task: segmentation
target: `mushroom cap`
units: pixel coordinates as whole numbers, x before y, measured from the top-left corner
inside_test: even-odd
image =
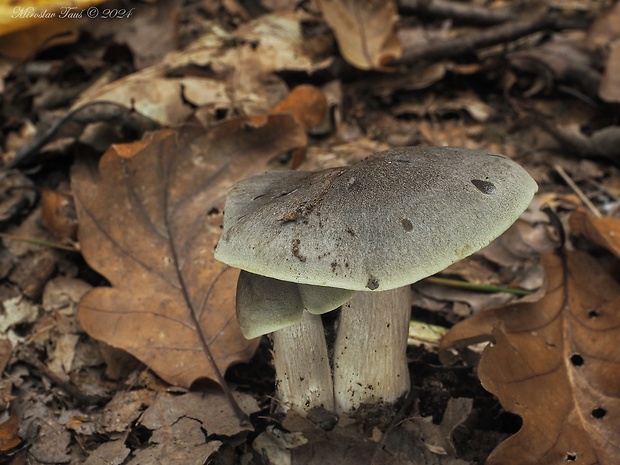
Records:
[[[333,168],[315,172],[278,171],[265,173],[240,181],[228,191],[225,208],[223,234],[216,248],[215,258],[229,265],[257,274],[285,281],[353,290],[388,290],[412,283],[437,272],[487,245],[509,227],[527,207],[537,189],[537,185],[524,169],[507,157],[486,151],[443,147],[404,147],[377,153],[350,167]]]

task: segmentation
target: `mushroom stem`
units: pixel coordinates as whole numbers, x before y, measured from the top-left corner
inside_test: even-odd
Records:
[[[284,411],[292,410],[303,415],[313,408],[321,406],[330,411],[334,410],[333,384],[326,341],[322,321],[320,315],[313,315],[305,311],[300,322],[272,333],[274,356],[274,363],[276,374],[276,395],[280,403],[280,409]]]
[[[334,351],[334,386],[336,411],[340,413],[354,410],[364,403],[394,403],[410,389],[410,380],[406,354],[408,329],[411,310],[410,290],[407,286],[387,291],[377,292],[357,292],[349,302],[342,307]]]

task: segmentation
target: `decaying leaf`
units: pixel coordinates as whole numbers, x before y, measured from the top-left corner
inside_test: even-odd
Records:
[[[241,426],[223,393],[211,390],[203,393],[191,392],[180,396],[160,395],[151,406],[146,409],[139,421],[140,426],[152,432],[148,440],[148,447],[143,447],[133,452],[134,458],[123,463],[130,465],[159,464],[203,464],[215,452],[220,448],[225,437],[241,436],[251,430],[252,426]],[[236,394],[236,400],[247,414],[258,411],[256,401],[247,394]]]
[[[608,217],[599,218],[587,213],[585,209],[581,209],[574,212],[569,219],[571,230],[575,234],[584,236],[596,244],[609,250],[620,258],[620,219]]]
[[[72,105],[73,110],[95,101],[113,102],[124,106],[165,126],[177,125],[185,121],[196,107],[202,107],[211,114],[221,111],[239,114],[256,114],[266,112],[285,96],[288,89],[286,83],[272,72],[284,70],[311,71],[323,68],[331,61],[331,57],[324,58],[325,50],[313,51],[303,33],[301,24],[310,17],[302,12],[279,12],[261,16],[255,20],[241,25],[233,34],[213,24],[199,37],[183,51],[169,53],[161,62],[109,83],[102,79],[96,82]],[[196,77],[196,69],[204,70]]]
[[[359,2],[352,0],[320,0],[318,3],[326,21],[333,30],[341,52],[344,58],[354,66],[360,69],[382,69],[392,60],[401,56],[402,46],[395,32],[395,25],[398,19],[395,1],[373,0]]]
[[[322,91],[314,86],[305,84],[298,86],[292,90],[288,96],[270,110],[271,114],[286,112],[291,113],[295,118],[298,121],[308,130],[322,122],[326,115],[328,107],[327,99]]]
[[[18,446],[21,442],[18,433],[19,417],[17,411],[12,411],[9,416],[10,417],[0,424],[0,452],[5,453]]]
[[[479,369],[479,376],[484,387],[498,396],[505,409],[523,417],[523,427],[519,432],[498,446],[488,459],[487,465],[543,465],[571,463],[609,465],[616,463],[620,453],[620,351],[617,342],[620,337],[620,284],[602,270],[595,260],[583,252],[566,252],[564,257],[549,253],[542,258],[548,281],[546,295],[536,303],[523,303],[481,313],[454,326],[442,342],[442,350],[476,341],[495,339],[495,343],[484,350]]]
[[[75,216],[75,209],[72,198],[69,194],[57,190],[43,189],[41,193],[41,224],[58,239],[62,240],[75,238],[77,227],[77,220]]]
[[[329,412],[314,412],[316,424],[308,419],[289,413],[283,421],[285,431],[273,426],[269,427],[254,440],[252,447],[271,464],[278,465],[290,464],[309,465],[332,463],[343,465],[465,465],[469,463],[455,457],[451,436],[456,427],[463,423],[471,413],[471,399],[449,399],[441,424],[434,424],[431,417],[414,416],[392,425],[387,432],[383,432],[392,417],[388,410],[367,405],[367,410],[361,409],[353,415],[343,414],[326,430],[316,425],[330,417]],[[372,438],[359,434],[363,428],[361,418],[373,418],[374,425]]]
[[[235,181],[266,169],[268,162],[277,155],[294,149],[305,143],[305,133],[290,115],[272,115],[262,127],[249,127],[241,117],[210,128],[186,127],[176,132],[162,131],[149,135],[144,150],[130,158],[117,157],[113,146],[100,160],[97,173],[84,163],[78,164],[71,175],[79,222],[78,235],[84,257],[93,268],[108,278],[113,288],[95,288],[80,301],[78,318],[85,331],[95,338],[129,352],[149,366],[167,382],[188,387],[196,380],[205,377],[221,381],[220,374],[231,364],[247,360],[253,353],[258,341],[247,342],[242,336],[234,315],[234,307],[237,272],[213,260],[213,250],[220,233],[221,217],[226,191]]]

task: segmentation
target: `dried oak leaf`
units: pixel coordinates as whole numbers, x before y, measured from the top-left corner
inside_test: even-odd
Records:
[[[89,335],[130,353],[150,367],[167,382],[188,387],[197,379],[206,377],[222,383],[221,375],[229,365],[250,359],[258,342],[245,340],[236,323],[234,306],[237,271],[213,260],[213,250],[219,236],[226,191],[235,181],[267,169],[268,162],[276,156],[305,144],[306,138],[303,130],[290,115],[272,115],[262,127],[250,128],[242,117],[209,128],[185,127],[176,132],[167,130],[149,134],[143,150],[129,158],[119,157],[114,146],[99,160],[98,172],[86,163],[77,163],[72,173],[72,186],[75,197],[79,223],[78,237],[85,260],[112,283],[112,288],[97,287],[83,297],[78,306],[78,321]]]
[[[620,347],[617,343],[620,337],[620,284],[602,270],[592,257],[582,252],[567,252],[564,257],[548,254],[542,257],[548,280],[546,295],[538,302],[517,304],[478,314],[454,326],[442,341],[442,351],[474,341],[495,340],[483,352],[478,373],[484,388],[497,395],[505,409],[523,417],[523,426],[519,432],[499,445],[488,458],[486,465],[560,465],[568,462],[586,465],[614,465],[620,455]]]
[[[318,4],[326,21],[334,32],[341,53],[348,62],[359,69],[382,69],[391,61],[400,57],[402,50],[402,45],[396,34],[395,26],[398,19],[396,2],[392,0],[366,0],[361,2],[353,0],[319,0]]]
[[[19,437],[19,417],[17,411],[11,411],[9,418],[0,423],[0,452],[5,453],[20,445],[21,441]]]
[[[606,248],[618,257],[620,257],[620,219],[608,217],[598,218],[590,214],[589,215],[585,209],[581,209],[574,212],[569,219],[569,223],[571,228],[571,232],[577,235],[584,236],[597,245]]]

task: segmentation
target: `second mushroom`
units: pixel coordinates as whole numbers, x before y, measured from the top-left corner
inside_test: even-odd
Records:
[[[237,291],[237,317],[243,332],[248,339],[272,332],[277,395],[283,409],[304,413],[317,406],[338,412],[352,411],[364,403],[394,403],[411,388],[405,350],[411,309],[409,285],[441,270],[487,245],[509,227],[528,206],[538,186],[523,168],[505,156],[483,151],[458,148],[403,148],[378,153],[352,166],[312,172],[279,171],[266,173],[243,180],[229,190],[226,200],[223,233],[214,254],[217,260],[241,269]],[[331,360],[320,315],[342,306]]]

